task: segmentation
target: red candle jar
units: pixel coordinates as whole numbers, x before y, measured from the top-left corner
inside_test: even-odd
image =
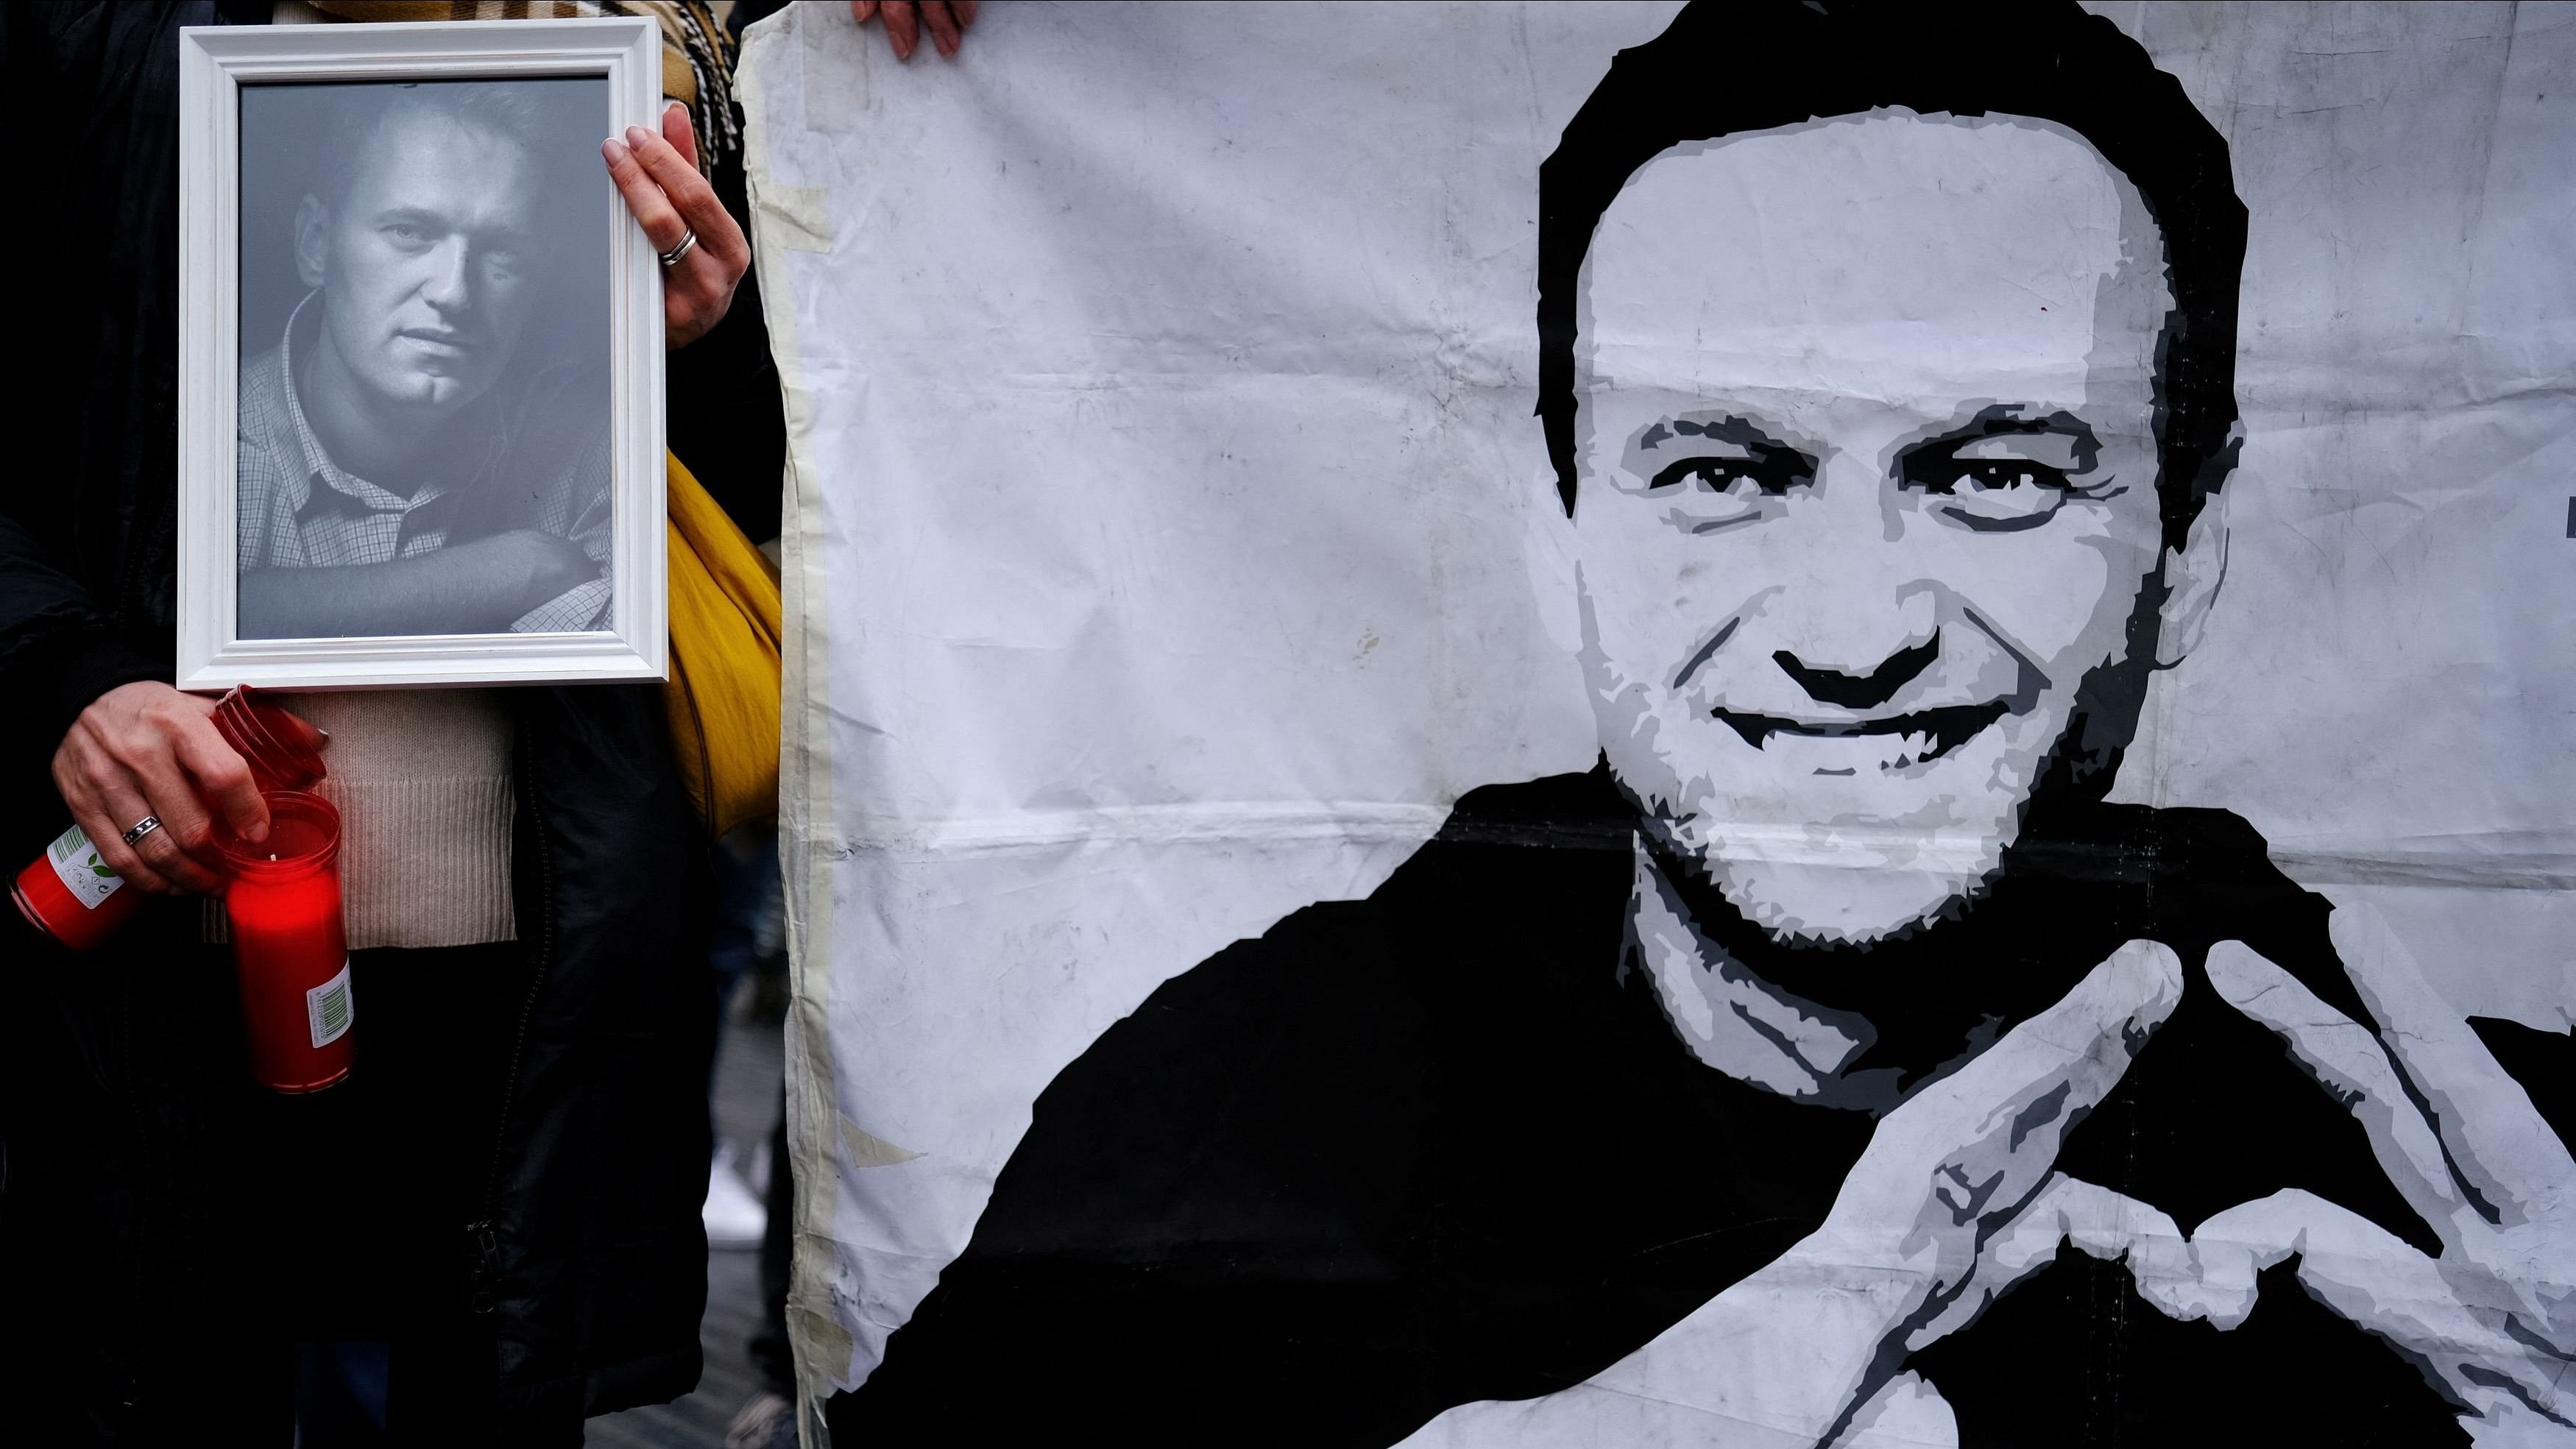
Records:
[[[73,951],[88,951],[104,941],[144,903],[143,893],[121,891],[124,881],[106,866],[84,831],[74,824],[18,874],[10,893],[21,914],[41,933]],[[327,735],[278,706],[255,699],[249,686],[239,686],[221,697],[210,719],[220,735],[245,759],[260,790],[305,790],[326,776],[319,754]]]
[[[353,1006],[337,857],[341,826],[337,810],[321,796],[301,791],[263,792],[270,812],[270,835],[255,846],[218,827],[217,840],[231,878],[224,896],[253,1071],[259,1082],[278,1092],[311,1092],[334,1085],[348,1075],[354,1055]]]

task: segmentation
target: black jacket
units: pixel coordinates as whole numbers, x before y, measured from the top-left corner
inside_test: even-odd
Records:
[[[1214,1443],[1378,1449],[1458,1403],[1543,1396],[1594,1376],[1814,1230],[1877,1124],[1874,1114],[1773,1096],[1700,1065],[1678,1037],[1645,973],[1625,956],[1634,815],[1599,771],[1471,792],[1442,831],[1366,900],[1312,905],[1166,983],[1052,1081],[965,1248],[862,1386],[826,1406],[836,1441],[881,1446],[1024,1443],[1065,1435],[1135,1446]],[[1861,1014],[1877,1035],[1860,1061],[1912,1079],[2054,1001],[2126,939],[2166,941],[2185,963],[2185,997],[2110,1095],[2066,1140],[2057,1167],[2166,1209],[2189,1231],[2217,1210],[2295,1186],[2345,1204],[2431,1252],[2439,1245],[2394,1192],[2353,1116],[2302,1073],[2271,1034],[2223,1003],[2201,972],[2212,942],[2241,938],[2357,1019],[2369,1019],[2326,938],[2327,903],[2281,876],[2246,823],[2224,812],[2104,805],[2070,808],[2024,834],[1993,893],[1962,918],[1835,963],[1800,994]],[[2465,1442],[2445,1403],[2392,1349],[2307,1298],[2284,1266],[2265,1275],[2258,1309],[2233,1333],[2170,1319],[2134,1294],[2125,1270],[2069,1249],[1974,1323],[1911,1358],[1954,1408],[1964,1444],[2434,1445]],[[2564,1102],[2566,1042],[2499,1023],[2480,1024],[2541,1050],[2507,1055],[2546,1103]],[[1792,965],[1745,940],[1738,954],[1780,979]],[[1693,915],[1725,939],[1728,909],[1703,899]]]
[[[675,772],[657,686],[534,687],[514,692],[520,833],[514,858],[524,967],[493,988],[505,1078],[458,1094],[498,1112],[480,1129],[494,1147],[451,1250],[472,1266],[499,1349],[504,1410],[596,1413],[685,1394],[697,1381],[706,1251],[698,1214],[709,1148],[704,1096],[714,1030],[704,966],[704,839]],[[11,154],[21,223],[2,228],[11,287],[13,465],[0,487],[0,848],[13,871],[68,819],[47,775],[51,753],[82,708],[118,683],[172,678],[177,358],[177,29],[218,20],[213,3],[10,4],[0,11],[0,66],[22,128]],[[0,1345],[66,1334],[25,1284],[72,1278],[104,1371],[98,1383],[30,1385],[35,1404],[77,1396],[91,1431],[121,1442],[159,1442],[151,1423],[188,1423],[182,1385],[239,1316],[222,1268],[236,1247],[193,1213],[186,1190],[223,1150],[189,1091],[197,1050],[238,1052],[229,1016],[207,1018],[201,968],[175,977],[190,911],[164,909],[78,962],[46,957],[19,934],[0,944],[0,1230]],[[46,1129],[122,1134],[133,1180],[81,1183],[116,1248],[111,1262],[61,1264],[35,1224],[65,1225],[27,1206],[50,1188],[43,1166],[81,1160]]]

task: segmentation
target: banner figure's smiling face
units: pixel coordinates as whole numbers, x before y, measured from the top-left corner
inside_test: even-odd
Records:
[[[1580,481],[1575,510],[1587,679],[1609,763],[1666,847],[1699,864],[1738,909],[1779,938],[1866,942],[1934,918],[1990,877],[2054,751],[2083,708],[2086,678],[2128,658],[2133,618],[2163,597],[2154,415],[2156,346],[2171,302],[2156,230],[2136,192],[2090,145],[2057,126],[2009,118],[1968,120],[1895,111],[1673,148],[1640,168],[1601,219],[1584,266],[1578,351]]]

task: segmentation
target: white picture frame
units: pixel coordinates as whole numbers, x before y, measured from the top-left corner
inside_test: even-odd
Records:
[[[608,82],[598,137],[618,136],[629,126],[658,127],[662,42],[654,24],[638,17],[585,19],[183,28],[180,36],[180,346],[177,688],[211,692],[242,684],[285,690],[660,680],[667,677],[663,321],[658,258],[613,187],[606,187],[610,329],[611,594],[606,629],[586,632],[426,634],[244,639],[238,633],[236,445],[241,357],[242,91],[246,85],[598,77]]]

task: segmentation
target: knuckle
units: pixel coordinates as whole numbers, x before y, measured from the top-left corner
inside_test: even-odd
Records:
[[[102,753],[112,760],[129,765],[149,759],[167,749],[164,736],[146,721],[139,727],[122,727],[103,735],[100,741]]]

